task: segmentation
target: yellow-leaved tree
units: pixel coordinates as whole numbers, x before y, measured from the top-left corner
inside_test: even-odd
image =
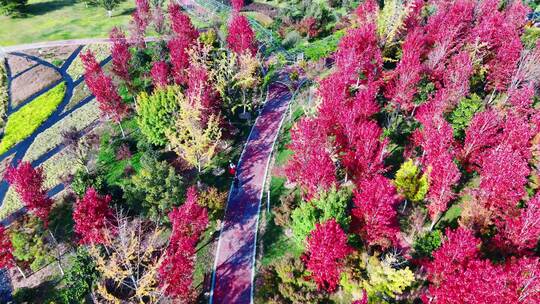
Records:
[[[211,113],[206,119],[203,112],[200,101],[200,97],[194,96],[191,100],[183,95],[178,95],[180,108],[175,118],[174,127],[166,133],[172,149],[180,156],[186,160],[189,164],[197,168],[198,172],[202,172],[211,162],[216,153],[217,148],[221,140],[221,129],[219,125],[219,116]]]
[[[107,239],[105,245],[90,245],[88,251],[95,263],[100,276],[96,286],[95,295],[100,303],[159,303],[163,297],[163,289],[159,286],[158,275],[158,270],[164,258],[163,249],[166,245],[166,240],[163,229],[156,226],[150,222],[145,222],[140,219],[130,219],[119,211],[116,215],[113,232],[106,235]]]

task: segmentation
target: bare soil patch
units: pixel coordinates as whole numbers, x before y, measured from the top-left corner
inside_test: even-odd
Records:
[[[7,56],[8,64],[9,66],[11,71],[11,75],[14,76],[23,71],[37,64],[33,61],[25,58],[13,55],[9,55]]]
[[[42,48],[25,51],[25,53],[31,55],[39,57],[59,67],[63,64],[68,57],[76,50],[78,46],[59,46],[57,47]]]
[[[32,95],[49,86],[55,82],[61,79],[61,75],[54,70],[45,66],[40,65],[34,68],[28,72],[23,74],[19,77],[13,80],[11,89],[12,95],[12,106],[15,107],[20,104],[27,99]]]

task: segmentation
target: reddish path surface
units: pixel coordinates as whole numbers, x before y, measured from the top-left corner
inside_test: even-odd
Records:
[[[291,96],[288,89],[284,85],[275,83],[270,88],[268,100],[253,127],[237,167],[240,181],[238,189],[232,189],[228,202],[217,250],[210,299],[210,303],[221,304],[251,303],[252,299],[256,242],[259,214],[264,183],[271,154],[275,140],[279,132],[280,126]]]

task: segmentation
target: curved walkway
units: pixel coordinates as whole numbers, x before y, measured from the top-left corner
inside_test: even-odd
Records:
[[[253,302],[257,234],[262,195],[272,151],[291,98],[290,90],[282,84],[276,82],[270,86],[268,99],[252,129],[239,161],[237,168],[240,183],[238,188],[231,189],[220,233],[216,254],[210,294],[210,303],[222,304],[249,303]]]
[[[20,106],[13,107],[11,103],[11,83],[14,78],[21,74],[15,75],[11,75],[9,64],[6,64],[8,77],[8,114],[11,114],[56,86],[58,84],[62,82],[66,82],[66,91],[62,101],[52,114],[28,137],[16,144],[0,156],[0,162],[13,154],[13,159],[9,162],[14,165],[18,163],[24,156],[38,135],[65,118],[74,111],[85,105],[94,98],[92,95],[82,100],[75,106],[68,111],[63,111],[69,103],[73,95],[74,87],[83,81],[83,76],[74,81],[67,71],[69,67],[77,57],[84,46],[79,46],[66,60],[62,66],[58,67],[47,61],[41,58],[23,53],[17,52],[11,52],[10,55],[25,58],[36,63],[34,66],[42,65],[47,67],[53,69],[61,75],[61,79],[26,99]],[[63,145],[60,145],[42,155],[32,162],[32,166],[37,166],[44,162],[63,149]],[[3,203],[3,201],[9,187],[5,180],[0,180],[0,207]],[[11,216],[1,221],[0,224],[7,226],[16,218],[26,211],[22,208]],[[63,189],[63,185],[60,184],[49,190],[49,195],[53,196]],[[106,64],[110,59],[110,57],[101,62],[101,65]],[[30,68],[23,72],[31,72]]]
[[[45,48],[63,46],[73,46],[93,44],[100,44],[111,43],[111,40],[108,38],[86,38],[82,39],[62,40],[52,41],[48,41],[26,44],[16,45],[10,46],[0,47],[0,52],[8,53],[13,52],[17,52],[34,49],[41,48]],[[144,39],[147,42],[155,41],[159,39],[155,37],[148,37]]]

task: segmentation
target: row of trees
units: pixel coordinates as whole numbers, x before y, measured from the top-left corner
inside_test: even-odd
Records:
[[[356,11],[356,25],[347,31],[334,55],[336,71],[319,83],[320,102],[316,115],[302,118],[291,131],[290,149],[294,152],[285,169],[288,180],[300,190],[300,196],[284,198],[277,212],[276,223],[292,230],[301,251],[304,265],[294,270],[305,275],[319,287],[317,292],[300,278],[288,280],[283,276],[280,262],[263,279],[278,282],[280,292],[272,294],[275,301],[312,301],[313,297],[327,298],[339,285],[359,302],[376,303],[420,299],[425,303],[537,303],[540,299],[538,290],[540,221],[533,219],[538,217],[538,205],[536,161],[537,111],[534,106],[540,48],[525,49],[520,40],[529,8],[519,1],[500,5],[494,1],[460,0],[450,3],[414,1],[404,4],[389,3],[382,8],[374,1],[365,1]],[[388,12],[388,5],[395,6],[394,22],[383,27],[380,18]],[[425,15],[426,7],[436,7],[432,13]]]

